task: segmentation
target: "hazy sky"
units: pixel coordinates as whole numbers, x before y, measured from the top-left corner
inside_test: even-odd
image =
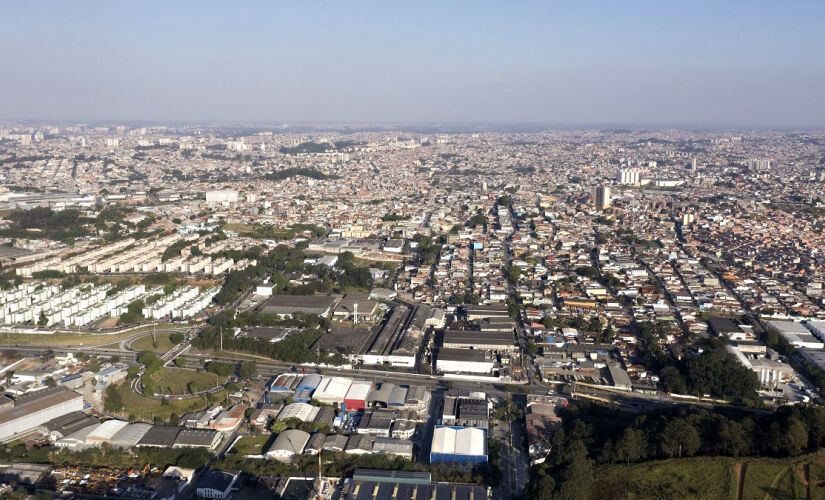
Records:
[[[167,1],[36,2],[0,0],[0,119],[301,121],[310,122],[531,122],[558,124],[627,124],[825,127],[825,0],[759,1],[566,1],[432,2],[282,1],[251,2]]]

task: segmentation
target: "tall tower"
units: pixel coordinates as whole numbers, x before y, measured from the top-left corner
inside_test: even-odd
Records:
[[[593,189],[593,201],[595,206],[597,210],[602,210],[611,206],[611,187],[604,185],[598,186]]]

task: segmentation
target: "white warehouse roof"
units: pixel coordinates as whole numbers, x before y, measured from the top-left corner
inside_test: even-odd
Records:
[[[457,429],[450,427],[441,427],[434,430],[432,446],[432,453],[472,456],[483,456],[485,453],[485,434],[483,430],[476,428],[465,428]]]
[[[343,402],[352,383],[352,379],[340,377],[324,377],[316,390],[313,394],[313,398],[320,401],[328,400],[333,401]]]
[[[119,420],[109,420],[102,423],[87,436],[87,442],[108,442],[122,429],[128,424],[128,422]]]
[[[349,390],[346,394],[345,399],[352,400],[366,400],[367,397],[372,387],[372,383],[365,381],[354,381],[351,385]]]
[[[136,446],[140,439],[151,429],[152,425],[147,423],[138,422],[125,426],[110,439],[111,446],[128,447]]]
[[[309,404],[300,402],[296,402],[285,406],[279,413],[276,420],[282,420],[290,418],[297,418],[304,422],[308,422],[313,420],[319,411],[319,407],[313,406]]]

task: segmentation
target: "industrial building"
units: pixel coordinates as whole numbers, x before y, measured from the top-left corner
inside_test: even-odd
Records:
[[[436,361],[436,369],[441,372],[452,373],[469,373],[488,374],[492,372],[494,364],[492,358],[482,350],[439,348]]]
[[[475,484],[439,483],[432,482],[430,472],[424,472],[389,470],[355,469],[352,479],[343,480],[340,499],[345,500],[373,500],[393,498],[416,500],[446,499],[485,500],[489,497],[484,486]]]
[[[782,337],[783,337],[791,344],[798,348],[819,349],[825,348],[825,342],[813,335],[812,331],[807,328],[801,323],[790,321],[767,321],[768,325],[776,329]]]
[[[512,333],[486,332],[479,332],[463,330],[446,330],[443,335],[443,347],[447,348],[464,349],[475,349],[505,353],[514,351],[518,348]]]
[[[16,397],[11,404],[0,408],[0,441],[7,441],[13,438],[24,435],[36,429],[47,422],[72,412],[81,411],[83,407],[83,397],[79,394],[61,387],[55,387]]]
[[[310,438],[310,434],[304,431],[297,429],[290,429],[280,433],[264,454],[266,458],[272,458],[284,462],[291,462],[296,455],[302,454]]]
[[[505,319],[510,317],[509,311],[505,305],[469,305],[464,307],[467,319],[469,321],[491,318]]]
[[[387,319],[380,327],[374,328],[370,335],[359,350],[356,359],[366,365],[375,365],[388,364],[393,366],[414,367],[421,346],[421,339],[423,335],[407,328],[412,311],[407,306],[396,306],[390,313]]]
[[[222,190],[210,190],[205,192],[205,198],[207,202],[216,203],[237,203],[239,198],[239,194],[237,190],[224,189]]]
[[[274,314],[282,317],[289,318],[295,313],[298,313],[328,317],[335,303],[333,298],[326,296],[276,295],[265,301],[261,307],[260,311],[267,314]]]
[[[434,432],[430,456],[430,463],[451,463],[472,464],[487,462],[486,431],[478,428],[450,426],[437,426]]]
[[[352,411],[363,410],[366,406],[367,398],[372,388],[372,383],[367,381],[354,381],[351,385],[344,399],[345,409],[348,411]]]
[[[323,377],[317,388],[313,394],[313,399],[326,404],[342,404],[347,394],[352,383],[352,379],[340,377]]]

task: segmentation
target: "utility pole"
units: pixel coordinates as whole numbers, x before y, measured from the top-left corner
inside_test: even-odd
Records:
[[[317,492],[318,492],[317,496],[318,500],[321,500],[322,496],[323,483],[322,482],[322,463],[321,459],[322,449],[319,449],[318,454],[318,487]]]
[[[223,351],[223,340],[222,329],[222,325],[220,328],[220,350]]]

